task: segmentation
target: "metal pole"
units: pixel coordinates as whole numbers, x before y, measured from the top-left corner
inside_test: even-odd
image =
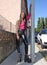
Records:
[[[35,17],[34,13],[35,15],[34,10],[35,12],[34,7],[34,3],[35,5],[34,0],[31,0],[31,6],[32,4],[31,9],[31,51],[30,49],[31,53],[31,56],[32,64],[35,60],[35,42],[34,33],[35,23],[34,25],[35,21],[34,15]]]

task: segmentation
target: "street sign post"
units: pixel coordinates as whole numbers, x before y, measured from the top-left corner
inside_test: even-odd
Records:
[[[33,63],[35,60],[35,42],[34,33],[35,23],[34,25],[35,21],[35,17],[34,13],[35,15],[34,10],[35,12],[34,7],[34,3],[35,5],[34,0],[31,0],[31,6],[32,4],[31,9],[31,51],[30,49],[31,53],[31,59]]]

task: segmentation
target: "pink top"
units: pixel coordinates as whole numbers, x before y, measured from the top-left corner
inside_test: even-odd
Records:
[[[21,28],[19,29],[25,30],[25,21],[23,19],[22,21],[19,27]]]

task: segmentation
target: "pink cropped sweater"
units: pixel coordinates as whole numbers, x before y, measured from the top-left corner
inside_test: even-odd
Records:
[[[21,30],[25,30],[25,21],[23,19],[21,23],[19,26],[19,27]]]

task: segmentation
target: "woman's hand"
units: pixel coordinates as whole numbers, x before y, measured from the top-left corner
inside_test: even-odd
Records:
[[[19,39],[19,35],[17,33],[17,39]]]

